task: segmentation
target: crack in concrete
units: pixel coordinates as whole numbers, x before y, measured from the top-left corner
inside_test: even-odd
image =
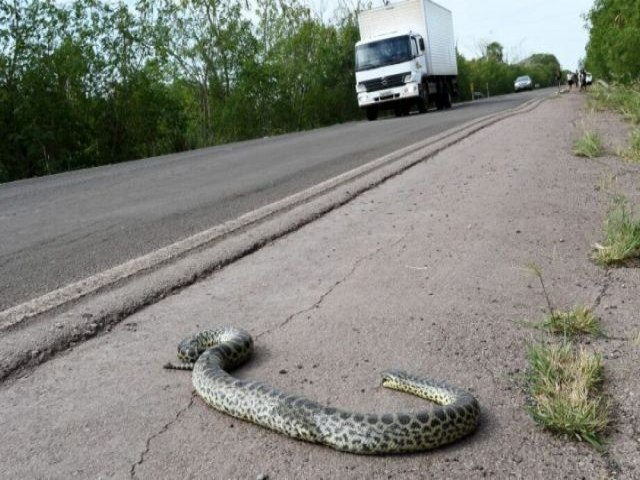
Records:
[[[600,291],[596,297],[593,303],[593,308],[594,310],[600,306],[602,300],[611,284],[612,280],[611,281],[612,270],[608,267],[605,272],[604,278],[605,280],[603,285]]]
[[[612,282],[611,275],[612,277],[612,269],[607,267],[604,277],[605,281],[600,291],[596,297],[593,303],[593,310],[599,307],[609,287],[611,286]],[[603,338],[610,340],[627,341],[632,340],[632,337],[611,336],[605,334]]]
[[[378,247],[375,251],[371,252],[356,260],[348,273],[342,278],[329,287],[325,292],[321,294],[318,300],[312,305],[289,315],[284,321],[279,324],[261,332],[255,336],[257,339],[276,330],[284,327],[295,318],[303,314],[313,310],[319,308],[327,296],[328,296],[339,286],[347,281],[364,261],[368,260],[384,250],[393,247],[406,239],[406,237],[412,232],[407,232],[399,239],[386,245]]]
[[[139,458],[136,462],[131,465],[130,472],[130,478],[136,478],[136,471],[137,467],[143,464],[145,457],[150,451],[152,441],[161,435],[167,432],[171,426],[179,420],[179,419],[193,404],[196,396],[194,391],[187,406],[179,410],[173,419],[167,423],[158,431],[147,438],[144,451],[142,451]]]

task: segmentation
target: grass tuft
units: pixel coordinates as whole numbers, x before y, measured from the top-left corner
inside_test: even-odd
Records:
[[[622,157],[626,160],[632,163],[640,163],[640,129],[636,129],[632,131],[630,136],[628,148],[624,149],[622,152]]]
[[[593,158],[600,156],[603,152],[603,148],[602,141],[599,134],[594,131],[585,131],[584,135],[574,141],[573,149],[573,153],[578,156]]]
[[[597,110],[612,110],[622,114],[628,120],[636,124],[640,123],[640,83],[636,83],[628,86],[612,84],[607,86],[596,85],[589,90],[589,100],[591,107]]]
[[[595,316],[591,310],[584,306],[576,306],[568,312],[554,311],[545,317],[540,326],[549,331],[556,334],[562,334],[566,337],[573,337],[580,334],[589,334],[599,336],[603,335],[603,329],[599,318]]]
[[[528,353],[529,360],[528,383],[532,403],[527,409],[535,421],[549,430],[558,433],[567,434],[581,441],[585,441],[597,448],[602,448],[603,442],[602,435],[609,423],[610,403],[602,394],[603,371],[602,357],[582,349],[575,352],[571,343],[560,345],[550,345],[538,344],[530,347]]]
[[[594,259],[598,264],[607,265],[623,264],[629,260],[640,257],[640,219],[633,219],[628,212],[626,207],[625,202],[619,202],[617,206],[609,212],[604,223],[604,240],[603,244],[597,244]]]

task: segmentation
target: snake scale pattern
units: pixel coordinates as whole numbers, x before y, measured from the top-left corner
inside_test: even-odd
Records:
[[[266,427],[294,438],[326,445],[341,451],[362,454],[383,454],[421,451],[438,447],[455,441],[473,432],[479,423],[480,411],[477,400],[466,391],[399,371],[383,372],[383,386],[389,388],[410,393],[438,404],[432,408],[416,412],[377,414],[354,413],[322,405],[303,397],[290,394],[262,382],[237,379],[225,372],[239,366],[248,360],[253,350],[253,340],[247,331],[232,327],[222,327],[200,333],[182,341],[178,348],[179,365],[167,364],[165,368],[193,370],[192,379],[197,394],[211,407],[235,417]]]

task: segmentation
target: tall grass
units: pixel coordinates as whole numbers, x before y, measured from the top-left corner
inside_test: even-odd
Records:
[[[583,334],[588,334],[596,336],[603,336],[603,329],[599,319],[589,308],[579,305],[567,312],[555,310],[545,317],[540,326],[544,329],[555,334],[562,334],[565,338]]]
[[[593,158],[600,156],[603,151],[603,144],[600,135],[595,131],[585,131],[583,135],[575,140],[573,146],[573,153],[578,156]]]
[[[633,218],[628,209],[624,201],[620,201],[609,213],[605,219],[604,226],[604,240],[602,244],[597,244],[593,259],[598,263],[605,265],[618,265],[623,264],[631,259],[640,258],[640,218]]]
[[[595,85],[590,89],[589,94],[590,103],[593,108],[600,110],[605,110],[609,109],[620,113],[630,121],[636,124],[640,124],[640,83],[635,83],[628,86],[613,84],[607,86]]]
[[[602,356],[591,353],[583,349],[575,350],[570,342],[560,345],[556,344],[550,345],[538,344],[531,347],[528,352],[529,362],[528,379],[531,398],[531,404],[528,409],[534,420],[553,432],[571,435],[580,441],[585,441],[598,448],[602,447],[603,443],[602,435],[609,423],[610,404],[602,393],[603,369]]]
[[[640,163],[640,128],[636,128],[631,132],[629,140],[628,147],[622,151],[622,157],[626,160],[633,163]]]
[[[528,352],[527,387],[529,395],[528,411],[535,421],[550,431],[568,435],[581,441],[585,441],[597,448],[603,447],[603,434],[609,424],[610,403],[602,392],[603,374],[603,360],[601,355],[589,352],[582,348],[578,349],[567,339],[578,334],[602,335],[602,328],[600,322],[587,307],[579,306],[568,312],[555,310],[544,283],[541,269],[534,263],[527,265],[527,270],[539,279],[549,312],[540,326],[553,333],[563,334],[562,343],[555,342],[548,344],[541,339],[529,347]]]
[[[640,124],[640,82],[626,86],[614,84],[608,85],[596,85],[589,91],[589,101],[592,108],[599,110],[612,110],[621,114],[635,126],[630,136],[628,148],[622,150],[621,155],[625,160],[636,163],[640,163],[640,129],[636,126]]]

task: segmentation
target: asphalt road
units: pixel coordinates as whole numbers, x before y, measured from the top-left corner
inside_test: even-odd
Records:
[[[534,97],[549,94],[549,89],[492,98],[455,106],[452,110],[400,118],[388,118],[373,122],[355,122],[306,132],[232,144],[0,185],[0,311],[179,240],[299,191],[398,149],[479,117],[515,107]]]

